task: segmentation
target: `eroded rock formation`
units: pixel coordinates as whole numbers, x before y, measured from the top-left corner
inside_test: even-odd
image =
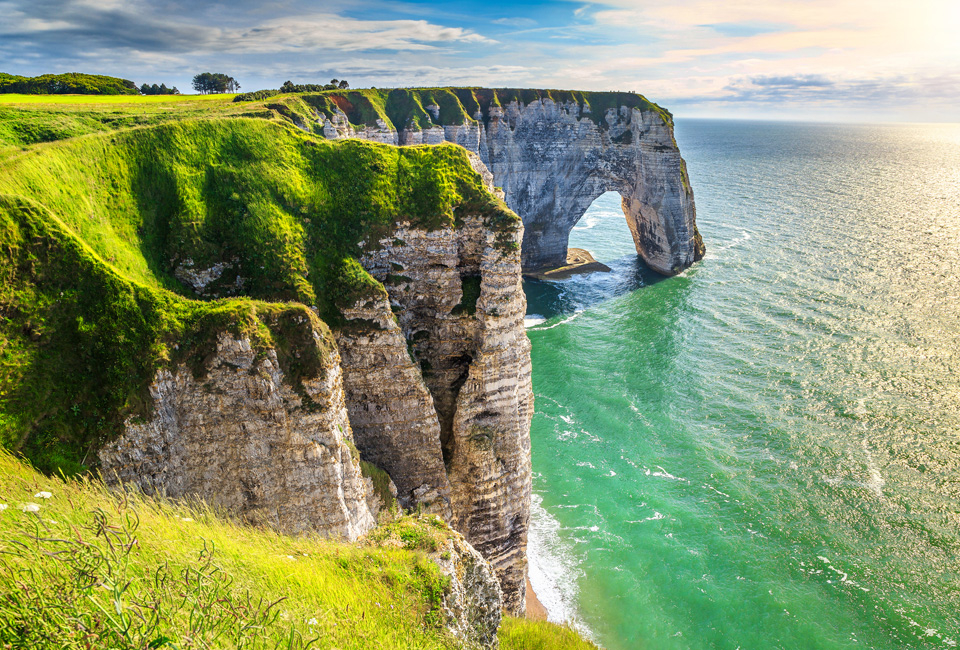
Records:
[[[312,337],[318,345],[331,347],[317,376],[303,379],[301,388],[281,371],[276,351],[224,333],[198,370],[183,365],[159,371],[151,388],[155,411],[146,423],[128,419],[124,434],[99,452],[103,473],[173,497],[197,494],[247,517],[289,532],[315,531],[352,540],[374,526],[379,505],[369,480],[361,475],[359,457],[388,473],[396,487],[399,504],[439,514],[487,559],[503,590],[502,606],[521,614],[525,600],[526,548],[531,482],[529,427],[533,412],[529,342],[522,327],[526,305],[521,283],[520,245],[523,229],[516,217],[490,196],[491,206],[465,207],[451,224],[431,229],[400,221],[378,241],[367,242],[359,263],[384,288],[341,309],[342,320],[331,331],[311,315]],[[474,159],[474,164],[489,184],[490,174]],[[207,269],[196,269],[197,277],[210,275]],[[298,358],[304,349],[286,350]],[[350,456],[354,443],[361,457]]]
[[[353,126],[344,112],[334,108],[329,116],[319,114],[327,138],[361,138],[402,145],[431,144],[451,141],[479,154],[493,176],[493,184],[503,189],[507,205],[521,216],[524,223],[523,267],[526,272],[565,264],[569,233],[593,201],[604,192],[615,191],[622,196],[622,205],[637,251],[652,269],[673,276],[703,257],[705,249],[695,224],[695,205],[684,162],[674,139],[672,119],[666,112],[634,95],[617,95],[613,93],[582,93],[571,99],[541,97],[502,101],[523,92],[508,90],[480,90],[469,95],[478,105],[469,117],[453,110],[444,120],[436,104],[426,104],[424,114],[394,126],[381,119],[372,125]],[[452,89],[459,97],[464,89]],[[459,107],[469,113],[466,103]]]
[[[387,303],[373,304],[355,312],[356,318],[376,321],[378,329],[362,337],[342,333],[339,341],[345,357],[344,375],[348,405],[358,447],[390,473],[407,503],[421,502],[441,514],[450,513],[449,521],[492,563],[500,578],[508,608],[522,612],[526,566],[525,552],[531,488],[529,426],[533,413],[529,345],[522,325],[526,306],[521,284],[519,245],[520,231],[498,232],[477,215],[464,215],[460,228],[428,232],[403,226],[360,261],[385,286],[399,325],[394,325]],[[424,400],[420,382],[401,380],[413,374],[401,345],[400,330],[409,344],[433,404]],[[368,360],[353,366],[356,357]]]
[[[242,515],[249,520],[292,533],[316,531],[327,536],[355,539],[373,528],[379,508],[370,480],[362,477],[358,458],[351,454],[351,432],[345,402],[338,355],[334,349],[321,376],[303,382],[304,396],[298,395],[284,376],[273,349],[258,355],[247,338],[238,339],[223,333],[206,364],[205,375],[198,379],[185,364],[174,371],[161,370],[151,388],[156,410],[148,422],[128,421],[125,435],[100,450],[101,466],[108,481],[119,480],[174,498],[192,494]],[[317,324],[303,323],[313,330],[318,340],[323,336]],[[311,408],[304,407],[305,396],[314,402]]]

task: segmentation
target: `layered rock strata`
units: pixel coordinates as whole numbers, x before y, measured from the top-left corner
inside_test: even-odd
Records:
[[[304,396],[295,392],[281,370],[274,350],[257,353],[249,339],[222,334],[207,362],[204,376],[198,379],[185,364],[172,371],[161,370],[150,388],[155,405],[154,418],[142,423],[128,420],[125,435],[100,450],[101,468],[108,481],[123,481],[172,498],[195,495],[239,514],[253,523],[265,524],[289,533],[316,531],[326,536],[355,539],[375,526],[379,505],[370,480],[362,476],[358,459],[350,452],[352,443],[338,355],[333,351],[321,376],[303,381]],[[306,396],[313,402],[309,409],[304,403]]]
[[[409,503],[421,502],[443,514],[448,507],[451,524],[490,561],[500,578],[509,611],[522,611],[525,591],[526,543],[531,483],[529,427],[533,412],[529,346],[523,327],[525,303],[521,286],[518,231],[506,240],[479,217],[467,215],[459,228],[428,231],[403,226],[360,261],[386,287],[391,305],[371,303],[355,310],[356,322],[373,323],[362,336],[340,333],[348,407],[360,453],[377,459],[396,481],[402,498]],[[416,360],[431,400],[435,437],[431,442],[428,409],[418,389],[398,397],[397,386],[416,386],[399,378],[411,372],[406,363]],[[401,330],[411,350],[398,350],[393,328]],[[371,379],[370,359],[382,359],[379,381]],[[412,428],[402,418],[417,414]],[[352,361],[357,358],[369,360],[358,366]]]
[[[517,99],[503,105],[488,102],[458,124],[442,124],[438,111],[429,111],[416,122],[391,126],[380,119],[376,126],[354,127],[340,110],[326,119],[323,134],[329,138],[363,138],[403,145],[454,142],[479,155],[492,173],[494,184],[503,190],[507,204],[524,222],[523,269],[529,272],[565,265],[569,234],[591,203],[604,192],[617,191],[622,198],[622,207],[638,253],[652,269],[667,275],[676,274],[703,257],[705,249],[695,224],[695,205],[685,166],[673,135],[673,125],[663,111],[652,108],[620,105],[603,109],[603,115],[593,115],[589,104],[542,97],[525,103]],[[435,122],[424,127],[423,121]]]
[[[349,448],[354,442],[362,458],[387,472],[396,486],[399,504],[440,514],[488,560],[502,585],[504,608],[521,614],[525,602],[526,546],[531,484],[529,427],[533,412],[529,342],[523,328],[525,300],[521,285],[520,244],[523,230],[514,222],[506,227],[489,222],[489,214],[459,214],[457,226],[427,230],[402,223],[361,257],[360,264],[385,287],[385,294],[366,297],[342,311],[345,323],[334,331],[337,352],[328,357],[321,376],[302,382],[310,403],[285,380],[273,350],[256,352],[248,340],[222,335],[199,380],[185,367],[160,371],[152,387],[156,415],[147,423],[128,421],[125,435],[102,450],[100,464],[107,475],[173,496],[196,494],[255,520],[289,532],[313,531],[353,539],[373,526],[379,505]]]

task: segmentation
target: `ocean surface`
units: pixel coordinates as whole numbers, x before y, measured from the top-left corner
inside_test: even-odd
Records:
[[[638,260],[615,193],[599,198],[573,231],[570,244],[590,251],[613,270],[551,283],[526,282],[536,410],[532,428],[535,502],[530,535],[531,580],[554,618],[570,620],[608,649],[687,649],[953,648],[960,642],[960,125],[846,125],[680,120],[675,132],[691,176],[707,258],[676,278],[660,278]]]

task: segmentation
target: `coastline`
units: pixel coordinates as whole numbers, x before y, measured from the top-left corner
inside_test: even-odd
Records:
[[[540,601],[530,581],[529,576],[526,579],[526,618],[536,621],[547,621],[549,618],[549,612]]]
[[[573,275],[597,272],[610,272],[611,268],[597,261],[590,252],[584,249],[572,247],[568,248],[566,264],[561,267],[541,269],[531,272],[523,273],[524,277],[540,280],[558,280],[567,278]]]
[[[571,627],[586,639],[598,644],[597,637],[579,615],[577,582],[583,575],[578,562],[560,535],[561,524],[542,506],[543,497],[535,492],[532,496],[530,525],[528,543],[527,610],[526,618],[533,620],[543,620]]]

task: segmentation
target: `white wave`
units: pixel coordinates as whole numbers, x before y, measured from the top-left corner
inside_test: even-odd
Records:
[[[731,240],[724,245],[720,246],[716,248],[716,252],[719,252],[727,250],[733,247],[750,240],[752,238],[751,234],[746,231],[742,231],[740,237]]]
[[[527,328],[533,327],[543,323],[547,320],[544,316],[537,314],[527,314],[524,319],[524,327]]]
[[[644,470],[645,475],[650,476],[669,479],[683,482],[690,483],[689,479],[676,476],[670,473],[661,466],[657,466],[658,471],[655,472],[646,467]]]
[[[569,317],[551,325],[542,327],[536,326],[537,327],[532,327],[533,331],[540,331],[547,330],[563,325],[572,321],[581,315],[583,312],[582,310],[576,312]]]
[[[657,521],[666,518],[666,515],[655,510],[653,515],[639,520],[629,520],[625,523],[643,523],[649,521]]]
[[[561,524],[542,507],[542,496],[534,493],[532,497],[530,521],[528,535],[528,576],[538,599],[548,611],[548,619],[553,622],[570,624],[587,637],[595,640],[595,636],[579,615],[577,599],[579,594],[578,580],[583,574],[569,544],[559,535]]]
[[[598,216],[590,215],[589,216],[585,215],[576,226],[574,226],[573,230],[588,230],[593,228],[599,224],[601,220]]]
[[[883,488],[885,485],[885,481],[871,453],[865,438],[862,443],[866,458],[869,475],[869,479],[862,484],[879,498],[883,499]]]

